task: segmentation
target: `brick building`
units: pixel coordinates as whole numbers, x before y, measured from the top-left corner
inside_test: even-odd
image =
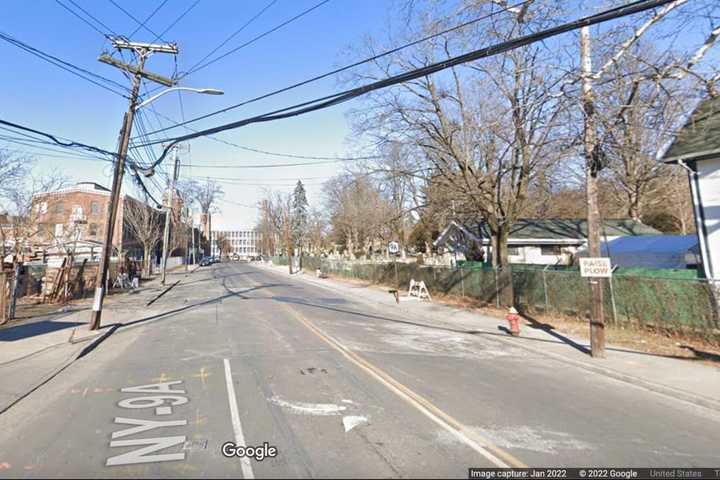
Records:
[[[45,192],[37,194],[33,197],[32,208],[33,223],[37,224],[39,231],[36,237],[36,243],[49,247],[61,247],[68,244],[99,245],[93,253],[99,254],[102,250],[102,243],[105,237],[105,230],[110,194],[110,190],[96,183],[90,182],[81,182],[73,186],[52,192]],[[131,203],[145,206],[143,203],[127,195],[123,195],[118,210],[112,242],[115,252],[124,252],[133,257],[138,258],[142,257],[142,247],[131,233],[124,215],[127,206]]]

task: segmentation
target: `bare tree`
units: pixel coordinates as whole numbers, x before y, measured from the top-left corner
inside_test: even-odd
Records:
[[[380,139],[397,141],[417,151],[415,157],[423,161],[426,184],[432,182],[436,190],[446,190],[449,194],[440,196],[453,204],[457,212],[475,216],[485,221],[491,233],[493,264],[499,267],[507,265],[507,241],[511,226],[525,208],[529,187],[538,173],[557,161],[559,145],[564,132],[558,125],[566,104],[562,96],[555,95],[569,74],[555,67],[560,61],[556,52],[544,45],[536,44],[518,49],[488,60],[450,69],[446,73],[407,82],[396,89],[371,95],[370,108],[356,115],[356,126],[362,132]],[[479,38],[506,40],[547,26],[558,9],[549,3],[537,2],[483,25],[482,29],[452,36],[443,35],[412,51],[397,54],[357,80],[386,76],[393,71],[417,68],[475,46]],[[443,21],[421,16],[419,30],[424,35],[435,33],[446,26]],[[474,14],[491,9],[489,2],[467,2],[462,5]],[[449,211],[452,205],[448,203],[441,207]]]
[[[335,243],[342,246],[347,254],[354,257],[362,255],[369,255],[381,247],[376,243],[390,241],[393,236],[391,222],[394,212],[391,202],[387,200],[376,186],[365,175],[357,175],[348,174],[338,176],[325,183],[326,207],[329,217],[331,229],[331,237]]]
[[[224,189],[215,181],[208,178],[203,182],[191,181],[186,184],[185,190],[189,198],[196,202],[200,208],[201,212],[201,218],[203,231],[206,236],[206,254],[209,254],[210,246],[209,244],[211,232],[211,215],[219,210],[218,203],[224,195]]]
[[[131,199],[127,199],[124,212],[124,217],[133,236],[139,241],[143,248],[143,274],[146,278],[151,274],[150,269],[152,254],[155,249],[161,241],[163,220],[162,214],[144,203]]]
[[[68,185],[68,178],[59,171],[52,169],[41,174],[29,173],[23,182],[15,184],[4,192],[6,209],[11,217],[11,222],[6,226],[0,228],[4,240],[9,239],[13,246],[14,262],[19,262],[24,252],[29,252],[41,237],[52,237],[53,232],[45,230],[45,226],[38,221],[43,214],[43,205],[54,192]],[[3,257],[7,254],[3,240]]]
[[[232,253],[233,247],[231,242],[227,235],[222,233],[217,236],[216,241],[216,246],[219,252],[221,257],[226,257]]]

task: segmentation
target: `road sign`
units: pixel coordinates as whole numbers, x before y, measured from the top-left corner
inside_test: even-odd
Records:
[[[391,241],[388,245],[388,250],[390,254],[396,254],[400,251],[399,243],[395,241]]]
[[[598,257],[594,258],[580,258],[580,272],[582,277],[595,277],[610,278],[612,275],[612,269],[610,259],[606,257]]]

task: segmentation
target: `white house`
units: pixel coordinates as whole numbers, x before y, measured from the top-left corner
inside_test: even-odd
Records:
[[[662,157],[665,162],[678,164],[684,167],[688,172],[693,203],[697,232],[705,277],[712,280],[717,284],[720,282],[720,97],[708,99],[700,103],[687,122],[680,130]]]
[[[579,219],[521,219],[512,225],[508,243],[509,259],[511,263],[553,265],[572,265],[578,253],[587,243],[587,221]],[[445,228],[434,243],[434,247],[456,255],[459,260],[466,259],[474,244],[482,249],[485,259],[490,258],[491,238],[487,225],[481,221],[473,224],[460,222],[453,220]],[[661,233],[651,227],[630,219],[605,219],[601,230],[603,241],[609,242],[620,237],[642,235],[653,235]]]

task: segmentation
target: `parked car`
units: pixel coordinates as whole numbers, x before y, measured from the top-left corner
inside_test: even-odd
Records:
[[[214,257],[205,256],[199,261],[200,266],[208,266],[214,263],[215,263],[213,259]]]

